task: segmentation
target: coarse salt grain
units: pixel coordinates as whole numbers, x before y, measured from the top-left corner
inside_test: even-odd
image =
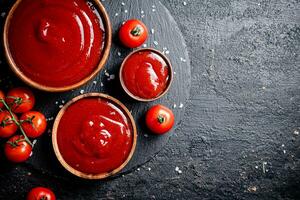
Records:
[[[111,80],[115,79],[115,75],[113,74],[109,76],[110,81]]]

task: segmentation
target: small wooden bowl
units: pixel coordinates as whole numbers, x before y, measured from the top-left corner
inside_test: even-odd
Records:
[[[127,56],[122,63],[119,73],[119,77],[122,87],[127,94],[134,99],[138,101],[145,102],[149,102],[154,101],[160,98],[166,94],[170,88],[173,80],[173,69],[170,60],[161,52],[153,48],[143,48],[134,51]],[[169,68],[169,72],[170,78],[168,82],[168,85],[163,93],[158,96],[154,98],[148,99],[146,99],[136,96],[129,91],[126,86],[123,79],[122,73],[124,66],[126,62],[132,55],[142,51],[151,51],[157,54],[163,58],[167,64]]]
[[[125,167],[132,157],[136,147],[137,139],[137,131],[135,122],[131,114],[127,108],[118,100],[108,95],[100,93],[87,93],[89,94],[84,94],[76,97],[69,101],[60,111],[55,119],[52,131],[52,143],[55,154],[57,158],[63,167],[68,171],[74,175],[81,178],[86,179],[97,180],[106,178],[115,174],[119,172]],[[66,162],[61,154],[58,146],[57,137],[57,133],[59,124],[62,117],[70,105],[84,98],[90,98],[92,97],[106,99],[113,102],[121,108],[127,116],[131,123],[132,127],[133,137],[133,141],[131,150],[125,162],[117,168],[110,172],[103,173],[99,174],[89,174],[79,171],[75,169]]]
[[[96,76],[99,72],[104,66],[109,56],[112,40],[112,32],[111,23],[108,15],[105,9],[100,0],[93,0],[94,4],[100,15],[104,25],[105,31],[105,39],[104,46],[101,59],[96,69],[89,75],[82,80],[72,85],[61,87],[51,87],[43,85],[34,81],[28,77],[24,75],[15,62],[11,53],[9,46],[8,36],[10,23],[16,9],[22,0],[17,0],[9,12],[5,22],[3,34],[3,39],[5,55],[9,65],[13,72],[23,81],[30,86],[43,91],[50,92],[62,92],[71,90],[79,87],[85,84]]]

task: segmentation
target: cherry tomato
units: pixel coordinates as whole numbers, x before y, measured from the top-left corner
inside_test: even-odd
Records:
[[[131,48],[135,48],[140,46],[147,40],[148,36],[148,30],[145,24],[142,22],[136,19],[133,19],[126,21],[121,27],[119,31],[119,37],[121,42],[127,47]]]
[[[146,124],[147,126],[153,133],[158,134],[163,134],[167,132],[173,127],[174,123],[174,115],[172,111],[168,108],[164,106],[160,105],[155,105],[147,112],[146,117]]]
[[[30,156],[32,152],[32,148],[30,144],[29,144],[25,141],[24,136],[19,135],[15,135],[17,136],[14,136],[5,144],[4,151],[7,158],[9,160],[12,162],[19,163],[26,161]]]
[[[5,96],[4,92],[0,90],[0,99],[1,99],[5,100]],[[4,104],[0,102],[0,109],[3,108],[4,105],[2,105]]]
[[[35,102],[35,98],[33,94],[29,89],[19,87],[21,88],[15,88],[9,91],[6,97],[6,101],[7,103],[11,108],[13,112],[18,113],[24,113],[31,110],[34,106]]]
[[[29,192],[27,196],[27,200],[54,200],[56,199],[55,195],[50,189],[43,187],[38,187],[34,188]]]
[[[42,135],[45,131],[47,126],[47,122],[45,117],[42,113],[34,111],[30,111],[23,114],[20,119],[21,125],[27,136],[32,138],[36,138]]]
[[[11,137],[18,129],[18,126],[12,121],[12,117],[8,111],[4,111],[0,112],[0,137],[5,138]],[[15,119],[18,120],[16,115],[14,115]]]

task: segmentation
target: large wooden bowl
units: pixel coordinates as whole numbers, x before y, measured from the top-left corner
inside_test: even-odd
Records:
[[[56,118],[53,126],[52,135],[52,143],[56,157],[65,169],[76,176],[77,176],[84,179],[103,179],[113,175],[119,172],[125,167],[132,157],[136,147],[137,139],[137,134],[136,125],[134,120],[131,114],[127,108],[121,102],[114,98],[108,95],[100,93],[87,93],[89,94],[84,94],[74,98],[70,101],[61,109]],[[132,126],[133,140],[132,147],[127,159],[124,163],[123,163],[117,168],[112,171],[104,173],[98,174],[89,174],[79,171],[75,169],[66,162],[60,152],[57,141],[57,133],[59,124],[62,117],[70,105],[84,98],[94,98],[92,97],[106,99],[114,103],[120,107],[128,118],[129,119]]]
[[[105,9],[100,0],[93,0],[95,7],[98,11],[102,19],[105,30],[105,37],[104,46],[103,50],[102,57],[98,65],[94,71],[86,77],[80,81],[72,85],[61,87],[51,87],[43,85],[34,81],[28,77],[24,75],[15,62],[11,53],[9,46],[9,42],[8,38],[9,30],[10,23],[16,9],[22,0],[17,0],[11,9],[7,17],[5,22],[3,36],[5,56],[6,56],[8,63],[13,72],[22,80],[27,84],[37,89],[49,92],[62,92],[71,90],[79,87],[85,84],[96,76],[99,72],[104,66],[108,58],[111,47],[112,37],[112,32],[111,23],[108,15]]]
[[[172,65],[169,59],[161,52],[153,48],[143,48],[134,51],[127,56],[123,61],[119,72],[119,77],[121,85],[124,90],[127,94],[127,95],[136,100],[142,102],[149,102],[154,101],[164,96],[169,90],[173,81],[173,70]],[[162,58],[164,59],[169,68],[169,74],[170,78],[168,82],[168,84],[166,88],[163,92],[163,93],[158,96],[154,98],[147,99],[139,97],[131,93],[131,92],[126,86],[124,82],[122,73],[123,71],[124,66],[127,61],[132,55],[142,51],[149,51],[153,52],[157,54]]]

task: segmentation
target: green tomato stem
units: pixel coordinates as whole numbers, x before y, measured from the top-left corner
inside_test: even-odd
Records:
[[[21,132],[24,137],[25,141],[32,146],[33,146],[32,142],[29,139],[26,134],[21,125],[16,119],[14,116],[13,112],[12,111],[5,101],[4,99],[0,99],[0,102],[3,104],[10,114],[12,118],[12,120],[19,128]]]

